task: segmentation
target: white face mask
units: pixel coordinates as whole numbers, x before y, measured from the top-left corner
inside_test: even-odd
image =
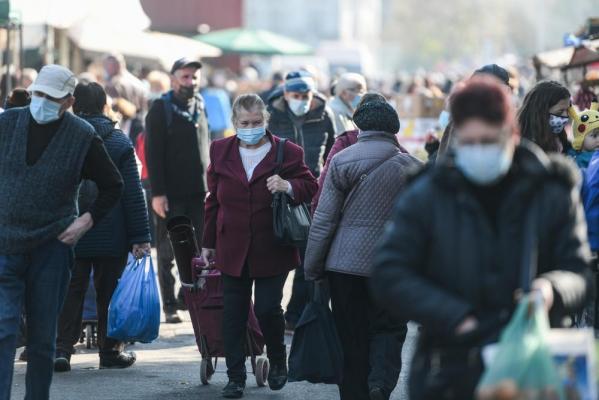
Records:
[[[43,97],[33,95],[31,99],[30,108],[31,115],[38,124],[46,124],[58,120],[60,117],[60,112],[61,104],[55,102]]]
[[[288,101],[289,107],[293,113],[297,116],[302,116],[307,114],[310,108],[310,101],[308,100],[303,100],[291,99]]]
[[[513,156],[503,144],[477,144],[475,145],[457,145],[455,148],[456,155],[455,160],[457,166],[467,179],[476,184],[481,185],[489,185],[494,183],[506,175],[510,168],[512,163]]]

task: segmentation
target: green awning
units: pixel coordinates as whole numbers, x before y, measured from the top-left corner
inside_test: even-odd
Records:
[[[313,53],[312,47],[293,39],[264,30],[260,30],[237,28],[215,31],[193,37],[195,39],[219,48],[226,53],[264,55],[308,55]]]

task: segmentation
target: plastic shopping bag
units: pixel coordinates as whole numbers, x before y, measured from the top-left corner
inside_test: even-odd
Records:
[[[108,314],[108,336],[121,341],[149,343],[158,337],[160,324],[160,306],[158,289],[151,255],[147,255],[138,260],[131,256],[124,272],[112,297]]]
[[[560,386],[560,380],[547,343],[547,339],[550,329],[547,315],[540,300],[534,293],[523,298],[510,322],[501,335],[496,354],[492,362],[484,373],[477,389],[477,400],[507,399],[537,400],[535,399],[553,400],[563,399],[563,393]]]

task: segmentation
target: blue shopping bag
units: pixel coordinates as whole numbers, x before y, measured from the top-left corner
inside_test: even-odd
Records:
[[[111,300],[108,313],[108,336],[120,341],[149,343],[158,337],[160,324],[160,309],[159,294],[151,256],[147,255],[140,259],[136,259],[131,256]]]

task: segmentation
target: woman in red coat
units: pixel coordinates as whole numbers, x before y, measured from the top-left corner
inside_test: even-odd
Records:
[[[280,175],[273,175],[276,165],[276,154],[280,139],[267,131],[268,113],[262,100],[255,93],[238,97],[233,104],[233,124],[238,135],[213,142],[210,149],[210,165],[208,169],[208,181],[209,195],[206,201],[204,234],[202,254],[205,259],[214,260],[223,275],[224,298],[223,333],[229,382],[222,392],[225,398],[242,398],[246,380],[245,359],[245,335],[253,285],[255,282],[255,311],[264,336],[271,368],[268,379],[271,390],[280,390],[287,382],[286,348],[284,342],[285,323],[281,304],[283,289],[288,273],[300,265],[299,251],[294,247],[276,245],[273,231],[272,195],[277,192],[286,192],[296,203],[309,202],[317,189],[317,182],[305,164],[303,150],[291,142],[285,143],[284,160]]]

